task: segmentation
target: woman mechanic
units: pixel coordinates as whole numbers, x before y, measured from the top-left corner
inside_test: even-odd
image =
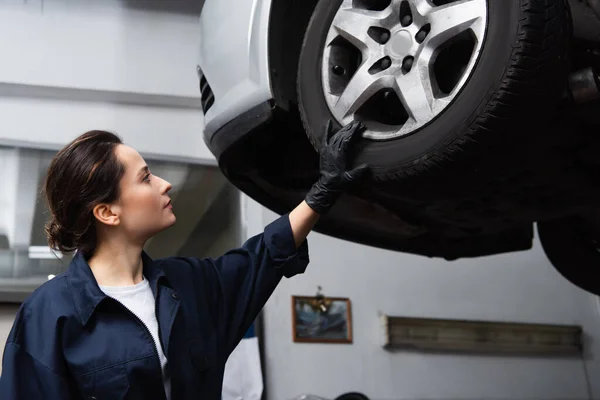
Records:
[[[329,122],[320,156],[320,177],[297,207],[268,225],[261,234],[251,238],[241,247],[214,259],[173,257],[153,261],[143,250],[144,243],[155,234],[173,225],[176,220],[168,195],[171,185],[151,172],[140,154],[107,131],[91,131],[81,135],[57,153],[48,170],[44,190],[51,215],[45,230],[50,247],[66,253],[76,251],[67,271],[44,283],[21,305],[5,346],[0,381],[0,398],[4,400],[71,400],[78,399],[109,400],[220,399],[225,363],[282,278],[304,272],[308,262],[307,236],[323,213],[327,212],[342,192],[368,170],[366,165],[351,169],[350,153],[365,127],[354,121],[334,133]]]

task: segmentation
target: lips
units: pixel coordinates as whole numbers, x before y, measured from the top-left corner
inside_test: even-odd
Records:
[[[163,207],[165,208],[169,208],[167,207],[171,206],[171,200],[167,201],[169,202]]]

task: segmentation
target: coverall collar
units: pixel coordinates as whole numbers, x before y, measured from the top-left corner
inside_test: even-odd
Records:
[[[81,252],[77,252],[73,258],[66,273],[67,280],[80,321],[84,326],[89,321],[99,303],[107,297],[100,288],[86,259]],[[162,278],[166,279],[163,269],[157,267],[154,261],[149,257],[145,251],[142,251],[143,275],[148,281],[155,297],[156,296],[158,283]]]

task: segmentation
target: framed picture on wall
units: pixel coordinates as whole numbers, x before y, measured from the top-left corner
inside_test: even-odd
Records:
[[[348,344],[352,343],[352,324],[351,303],[348,298],[331,298],[316,296],[292,296],[292,311],[293,341],[298,342],[321,343],[343,343]]]

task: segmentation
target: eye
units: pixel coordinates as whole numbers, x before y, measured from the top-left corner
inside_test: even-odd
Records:
[[[145,175],[143,179],[143,182],[150,182],[150,176],[151,174],[149,173]]]

